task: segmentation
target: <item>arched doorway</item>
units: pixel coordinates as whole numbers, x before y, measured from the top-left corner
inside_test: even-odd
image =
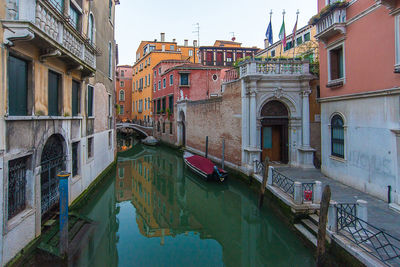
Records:
[[[179,118],[180,116],[180,145],[185,146],[186,144],[186,138],[185,119],[185,115],[183,111],[180,111]]]
[[[65,161],[64,140],[62,136],[58,134],[55,134],[49,137],[43,149],[41,156],[41,209],[42,219],[48,216],[50,211],[58,208],[59,198],[59,189],[58,187],[59,183],[57,173],[65,169]]]
[[[261,111],[261,140],[262,156],[261,160],[263,161],[267,155],[271,161],[286,163],[289,161],[288,154],[288,124],[289,114],[288,110],[285,105],[281,101],[273,100],[266,103],[263,107]]]

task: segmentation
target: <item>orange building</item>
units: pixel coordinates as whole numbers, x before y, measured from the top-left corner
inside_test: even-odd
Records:
[[[117,114],[117,120],[119,121],[133,118],[132,117],[132,78],[133,68],[127,64],[122,66],[117,66],[116,81],[116,86],[115,84],[116,92],[116,97],[117,95],[116,101],[119,106],[119,114]]]
[[[193,41],[193,46],[189,46],[188,40],[185,40],[183,47],[178,45],[175,39],[170,42],[165,42],[165,34],[161,32],[161,41],[153,40],[155,41],[142,41],[139,46],[136,52],[136,61],[133,66],[132,83],[132,110],[130,118],[136,120],[140,120],[146,122],[152,122],[152,109],[151,105],[154,88],[155,86],[153,80],[154,76],[152,68],[163,60],[187,60],[193,62],[198,62],[196,54],[197,41]]]

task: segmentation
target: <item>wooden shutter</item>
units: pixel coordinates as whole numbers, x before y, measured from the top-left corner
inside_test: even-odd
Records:
[[[18,116],[22,116],[27,115],[27,90],[28,64],[27,62],[18,58],[9,55],[8,66],[8,79],[9,113],[11,115]]]
[[[72,116],[77,116],[79,113],[79,92],[80,84],[77,82],[73,80],[72,83]]]
[[[87,106],[88,112],[87,116],[90,117],[94,116],[93,115],[93,87],[89,85],[88,88],[88,93]]]
[[[49,71],[48,78],[48,115],[51,116],[58,116],[59,114],[59,87],[60,75],[52,71]]]

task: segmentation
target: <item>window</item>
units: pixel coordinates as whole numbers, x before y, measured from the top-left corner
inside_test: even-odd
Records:
[[[28,115],[28,62],[27,62],[16,57],[10,55],[8,59],[8,109],[9,115],[16,116],[21,116]]]
[[[150,86],[151,82],[150,78],[151,80],[150,75],[150,74],[148,74],[148,86]]]
[[[151,62],[151,58],[149,56],[148,61],[148,62],[149,67],[151,63],[149,62]]]
[[[94,94],[93,86],[89,85],[88,84],[87,101],[87,115],[88,117],[92,117],[93,115],[93,92]]]
[[[298,45],[302,44],[303,40],[302,41],[302,36],[301,36],[297,38],[296,41],[297,45]]]
[[[157,111],[156,108],[156,100],[153,100],[153,112],[155,115]]]
[[[157,70],[154,70],[154,76],[155,78],[157,74]]]
[[[108,76],[111,80],[112,78],[112,64],[113,66],[112,59],[112,47],[111,43],[109,43],[108,50],[108,56],[109,54],[108,61]]]
[[[112,142],[113,144],[112,139],[113,139],[112,136],[112,131],[109,131],[108,134],[108,143],[110,150],[112,147]]]
[[[158,72],[158,73],[161,77],[161,67],[159,67]]]
[[[120,90],[119,95],[119,101],[125,101],[125,94],[124,90]]]
[[[89,19],[89,31],[88,36],[91,44],[95,43],[94,42],[94,34],[95,30],[93,29],[95,29],[94,18],[92,14],[90,14]]]
[[[343,45],[339,45],[339,46],[333,48],[329,50],[328,51],[328,67],[329,81],[333,80],[340,79],[344,78],[344,62],[343,49]]]
[[[120,115],[123,115],[124,113],[124,105],[120,105]]]
[[[148,102],[147,100],[148,106],[149,111],[150,109],[150,97],[148,97]]]
[[[174,45],[170,45],[170,50],[174,50]]]
[[[136,82],[136,90],[140,89],[138,87],[138,79]]]
[[[232,62],[232,58],[233,56],[232,52],[227,52],[226,55],[226,61],[228,62]]]
[[[162,89],[161,88],[161,81],[158,81],[158,90]]]
[[[271,52],[271,57],[275,57],[276,53],[275,49],[274,51],[273,49]]]
[[[187,73],[180,73],[180,86],[188,86],[189,84],[189,74]]]
[[[147,67],[147,58],[145,61],[145,67]]]
[[[61,75],[57,73],[50,70],[49,69],[48,78],[48,115],[51,116],[60,116],[61,110],[61,95],[62,95],[60,91],[61,90],[60,85],[61,79]]]
[[[9,161],[8,166],[9,170],[8,171],[8,219],[10,219],[22,211],[26,208],[26,188],[27,180],[26,178],[28,157],[21,158]]]
[[[88,138],[88,143],[87,148],[88,158],[92,158],[94,153],[93,148],[94,148],[93,143],[93,139],[94,141],[93,137],[89,137],[91,138]]]
[[[160,122],[158,120],[157,125],[157,131],[160,132]]]
[[[76,8],[72,5],[70,5],[69,13],[70,21],[70,22],[75,29],[79,31],[80,29],[79,21],[80,15],[80,14]]]
[[[124,81],[121,81],[120,83],[120,87],[124,87],[125,84]]]
[[[145,98],[145,101],[144,110],[148,109],[147,108],[147,98]]]
[[[157,99],[157,113],[159,114],[161,111],[161,99]]]
[[[147,86],[147,74],[145,77],[145,86]]]
[[[189,56],[192,57],[193,55],[193,50],[189,50]]]
[[[331,153],[332,155],[337,157],[344,158],[344,125],[342,117],[339,115],[334,115],[331,121]]]
[[[293,41],[289,41],[289,43],[288,41],[284,50],[285,50],[285,51],[290,49],[294,47],[294,42]]]
[[[113,18],[112,17],[112,9],[113,5],[112,0],[109,0],[109,19]]]
[[[305,34],[304,37],[304,42],[309,41],[310,41],[310,33],[309,32]]]
[[[163,88],[166,88],[166,78],[163,78]]]
[[[171,74],[169,78],[170,78],[170,85],[173,85],[173,75]]]
[[[64,0],[54,0],[50,2],[53,6],[55,6],[58,11],[62,13],[63,13],[64,7]]]
[[[155,84],[154,82],[153,88],[153,92],[156,92],[157,86],[156,82]]]
[[[80,83],[74,80],[72,82],[72,116],[78,116],[78,115],[80,112]]]
[[[165,122],[163,122],[162,127],[162,133],[165,133]]]
[[[74,142],[76,143],[72,143],[72,177],[78,175],[79,169],[79,153],[78,155],[79,147],[79,142]]]
[[[121,70],[121,77],[124,77],[124,70]]]
[[[173,134],[173,124],[174,123],[170,122],[170,134]]]
[[[169,97],[169,101],[168,99],[170,113],[173,114],[173,110],[174,102],[173,95],[170,95]]]
[[[162,99],[162,113],[165,113],[166,109],[166,99],[164,96]]]

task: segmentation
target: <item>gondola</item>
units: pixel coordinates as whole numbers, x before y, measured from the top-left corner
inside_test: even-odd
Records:
[[[228,174],[225,170],[222,169],[217,167],[212,161],[207,158],[198,155],[194,155],[188,152],[184,152],[184,156],[183,156],[185,164],[194,172],[196,173],[206,180],[216,180],[222,182],[227,178]]]

